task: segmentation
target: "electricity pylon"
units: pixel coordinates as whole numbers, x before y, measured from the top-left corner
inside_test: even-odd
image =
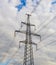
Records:
[[[26,34],[26,40],[22,41],[19,41],[19,43],[25,43],[24,58],[23,63],[23,65],[34,65],[33,50],[32,45],[33,43],[36,47],[37,50],[37,44],[33,42],[32,41],[31,35],[37,36],[40,37],[40,41],[41,39],[41,35],[37,34],[31,32],[31,26],[36,26],[34,24],[30,24],[30,22],[29,18],[31,15],[30,14],[26,14],[27,16],[27,23],[23,22],[20,23],[26,25],[26,31],[15,30],[15,33],[18,32]],[[20,48],[20,45],[19,46]]]

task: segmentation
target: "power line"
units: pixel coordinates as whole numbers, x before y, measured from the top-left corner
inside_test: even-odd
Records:
[[[51,23],[51,21],[54,22],[52,21],[56,17],[55,15],[50,20],[40,24],[38,28],[40,28],[39,30],[37,31],[37,33],[40,32],[42,30],[47,27],[48,24],[49,25],[49,23]],[[48,19],[47,19],[48,20]],[[40,27],[41,27],[41,28]]]
[[[42,0],[38,0],[34,3],[37,5],[33,5],[33,9],[31,13],[33,13],[37,10],[36,9],[39,5],[41,1]],[[33,1],[34,1],[35,0],[33,0]]]

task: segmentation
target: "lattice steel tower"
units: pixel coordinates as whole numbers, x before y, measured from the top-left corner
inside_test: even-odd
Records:
[[[32,44],[36,45],[36,50],[37,48],[37,44],[32,42],[31,34],[32,35],[39,36],[41,40],[41,36],[38,34],[32,33],[31,30],[31,26],[36,26],[32,24],[30,24],[29,16],[30,17],[32,15],[28,14],[27,15],[27,23],[23,22],[20,23],[26,25],[26,31],[15,30],[15,32],[18,32],[26,34],[26,40],[22,41],[19,42],[21,43],[25,43],[24,58],[23,63],[23,65],[34,65],[33,50],[32,45]],[[19,46],[20,48],[20,45]]]

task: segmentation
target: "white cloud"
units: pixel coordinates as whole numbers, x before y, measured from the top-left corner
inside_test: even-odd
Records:
[[[11,3],[7,3],[9,2],[6,0],[0,0],[0,47],[1,49],[0,50],[1,54],[6,52],[6,54],[8,50],[8,54],[10,52],[14,52],[16,51],[12,49],[16,49],[17,51],[18,46],[18,39],[21,40],[19,39],[20,35],[18,33],[19,37],[17,35],[15,39],[14,38],[14,31],[15,29],[19,29],[20,25],[21,20],[22,21],[26,21],[26,15],[24,15],[28,12],[30,12],[30,14],[33,9],[32,4],[32,2],[28,0],[26,1],[28,1],[26,7],[23,7],[21,11],[17,13],[17,8],[16,10],[15,5],[19,3],[21,2],[19,2],[17,3],[17,0],[12,0]],[[46,47],[45,45],[46,43],[47,45],[49,41],[50,42],[51,39],[53,41],[54,40],[52,36],[52,39],[51,36],[49,40],[49,38],[43,42],[42,42],[38,44],[39,46],[40,47],[41,47],[40,50],[35,51],[35,47],[34,50],[35,55],[34,53],[35,60],[35,64],[38,65],[36,64],[43,65],[56,65],[56,61],[55,63],[56,59],[56,50],[55,52],[56,47],[54,43],[54,45],[50,45]],[[38,25],[39,25],[41,24],[41,25],[42,27],[43,25],[41,23],[44,23],[46,25],[47,22],[48,24],[48,22],[52,17],[53,16],[55,15],[52,13],[50,14],[49,10],[50,6],[50,1],[49,0],[45,1],[47,0],[42,0],[39,6],[37,7],[35,12],[33,14],[32,12],[31,22],[32,23],[36,25],[37,27],[38,28],[37,24]],[[22,61],[21,57],[22,58],[23,57],[22,50],[23,49],[19,50],[18,52],[21,58],[19,58],[18,59],[21,59],[20,61],[18,62],[21,63],[22,63]],[[44,35],[45,33],[44,29],[43,32]],[[18,56],[16,57],[15,55],[15,58],[20,57]],[[47,17],[49,19],[46,21]],[[36,39],[35,41],[37,41],[37,36]],[[40,33],[42,34],[42,30]],[[41,46],[45,46],[44,48]],[[45,35],[42,37],[47,36]],[[48,32],[47,35],[49,34]],[[46,27],[45,29],[47,29]],[[15,40],[16,38],[17,40]],[[11,45],[12,43],[12,47]],[[21,36],[22,38],[22,35]]]

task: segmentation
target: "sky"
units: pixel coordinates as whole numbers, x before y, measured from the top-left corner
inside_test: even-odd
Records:
[[[38,37],[33,36],[32,39],[35,43],[36,41],[38,45],[38,49],[40,49],[36,51],[35,46],[33,46],[34,55],[34,59],[35,65],[56,65],[56,39],[55,41],[56,37],[55,35],[56,35],[54,32],[56,31],[56,0],[0,0],[0,65],[9,65],[13,64],[11,65],[16,65],[17,62],[17,65],[22,65],[23,62],[24,44],[21,44],[21,48],[19,49],[18,47],[20,39],[21,40],[25,39],[25,35],[21,34],[17,34],[15,38],[14,36],[14,32],[15,30],[19,30],[21,25],[21,21],[25,21],[23,22],[27,21],[27,16],[24,14],[28,13],[32,14],[31,15],[30,21],[31,23],[36,25],[36,30],[35,32],[33,27],[32,30],[32,32],[34,32],[39,34],[43,37],[41,38],[42,40],[43,41],[39,42],[40,41]],[[24,27],[20,30],[25,30],[25,26],[22,26]],[[14,64],[14,62],[13,58],[14,59],[16,60]],[[9,61],[10,59],[10,63]]]

